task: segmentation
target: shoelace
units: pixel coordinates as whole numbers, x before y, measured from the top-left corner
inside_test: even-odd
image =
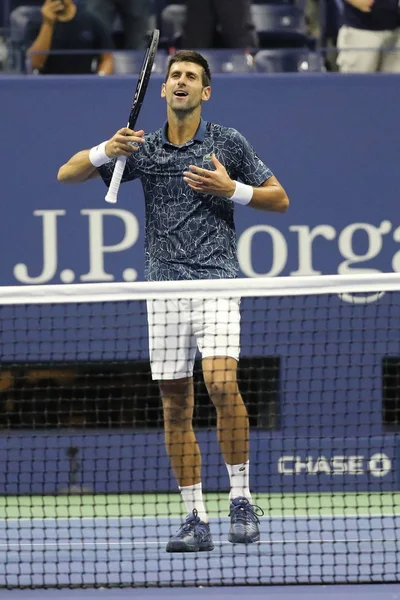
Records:
[[[253,505],[248,502],[246,503],[244,502],[233,506],[228,516],[231,517],[234,515],[237,521],[245,522],[249,519],[254,522],[259,523],[259,517],[263,516],[264,512],[262,508],[257,505]]]
[[[178,532],[178,535],[184,533],[190,533],[193,529],[195,525],[199,522],[197,510],[195,509],[194,509],[191,515],[189,515],[185,522],[180,528]]]

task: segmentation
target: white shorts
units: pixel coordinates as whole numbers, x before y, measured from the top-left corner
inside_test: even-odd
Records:
[[[217,356],[231,357],[238,360],[240,349],[240,298],[220,298],[214,299],[151,300],[147,301],[150,359],[153,380],[165,380],[178,379],[192,376],[197,349],[201,352],[203,358]]]

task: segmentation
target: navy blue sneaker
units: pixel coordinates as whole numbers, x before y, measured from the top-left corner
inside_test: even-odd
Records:
[[[248,544],[256,542],[260,540],[259,523],[259,516],[262,516],[264,513],[260,507],[253,505],[244,497],[236,497],[231,503],[229,516],[231,521],[228,538],[229,542],[234,543]]]
[[[188,515],[184,524],[179,529],[175,535],[171,537],[167,545],[166,550],[168,552],[187,552],[208,551],[213,550],[214,546],[210,530],[209,524],[201,521],[195,508],[192,513]]]

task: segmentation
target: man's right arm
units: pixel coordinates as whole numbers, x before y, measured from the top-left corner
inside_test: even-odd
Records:
[[[99,176],[98,169],[90,162],[89,155],[90,150],[83,150],[74,155],[67,163],[60,167],[57,177],[58,181],[65,183],[81,183],[87,180]]]
[[[90,150],[82,150],[70,158],[69,161],[60,167],[57,177],[58,181],[65,183],[81,183],[98,176],[99,174],[97,167],[90,161]],[[134,152],[138,149],[138,144],[143,143],[143,139],[144,131],[142,130],[135,132],[128,128],[122,128],[109,140],[105,144],[104,150],[107,157],[104,161],[104,165],[109,160],[121,156],[129,157]]]

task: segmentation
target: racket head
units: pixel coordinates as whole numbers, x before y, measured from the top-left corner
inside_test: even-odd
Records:
[[[158,29],[154,29],[153,33],[150,41],[143,61],[139,78],[133,99],[131,110],[128,123],[128,127],[133,130],[135,126],[146,92],[152,71],[156,54],[158,48],[160,33]]]

